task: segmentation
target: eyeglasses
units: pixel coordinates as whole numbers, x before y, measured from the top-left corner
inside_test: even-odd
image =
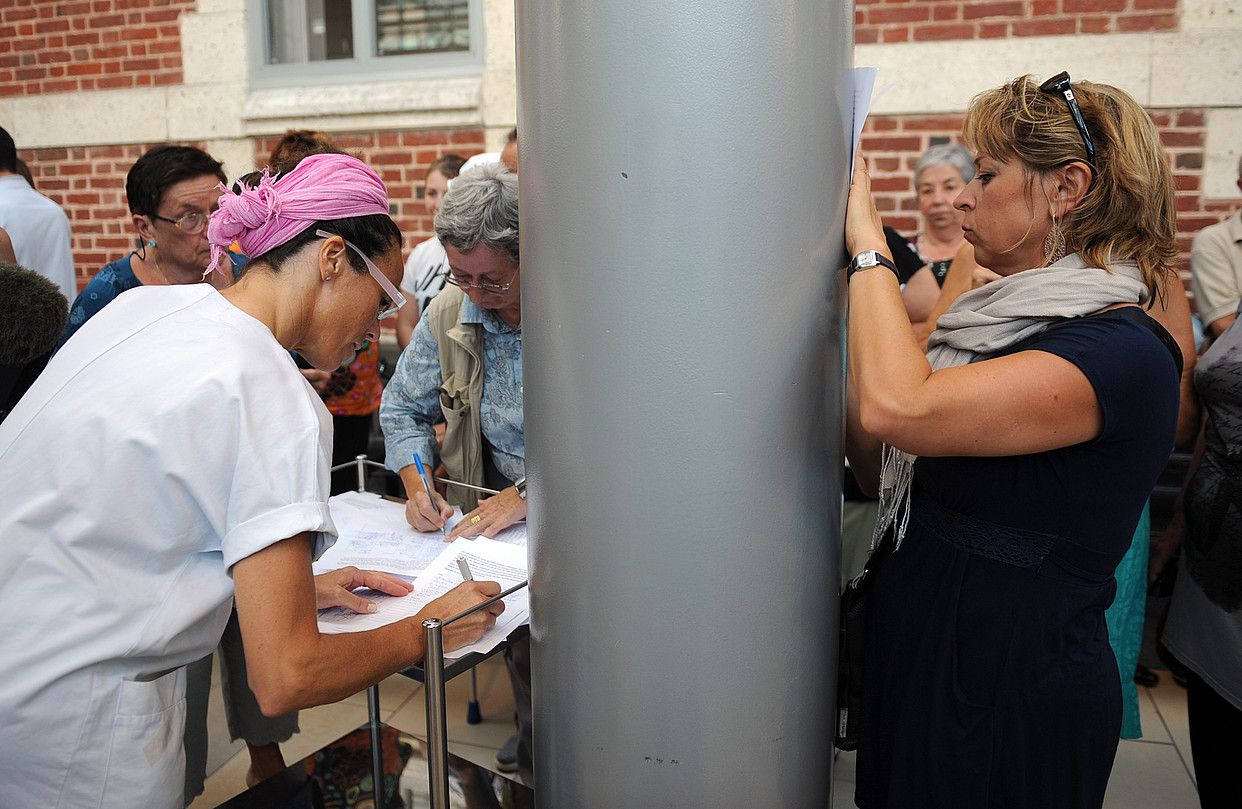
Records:
[[[456,276],[449,270],[445,270],[438,274],[448,283],[463,289],[463,290],[476,289],[487,293],[500,294],[506,293],[512,286],[512,279],[508,282],[501,284],[482,279],[477,282],[473,282],[461,279]]]
[[[365,255],[358,247],[342,237],[344,244],[361,258],[367,267],[370,274],[385,292],[378,309],[377,319],[381,320],[386,319],[397,313],[407,302],[405,298],[401,293],[383,274],[370,258]],[[337,235],[323,230],[316,230],[315,235],[324,238],[328,238]]]
[[[191,211],[176,219],[169,218],[158,214],[153,214],[152,218],[173,224],[180,230],[189,235],[197,235],[203,232],[209,221],[211,215],[195,211]]]
[[[1088,162],[1095,167],[1095,149],[1080,108],[1074,96],[1068,72],[1063,71],[1046,81],[1040,86],[1040,90],[1045,93],[1062,95],[1067,103],[1069,111],[1082,138],[1084,145]]]

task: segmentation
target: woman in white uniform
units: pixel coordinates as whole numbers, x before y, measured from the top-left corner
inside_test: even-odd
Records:
[[[94,334],[65,347],[0,427],[0,714],[0,801],[4,807],[181,807],[183,779],[184,665],[209,653],[218,642],[235,595],[253,689],[265,714],[276,714],[340,699],[422,659],[421,616],[365,633],[323,636],[317,630],[316,606],[368,607],[351,589],[365,584],[397,595],[409,590],[400,580],[352,568],[312,578],[310,563],[335,534],[326,503],[332,437],[330,416],[290,359],[292,349],[322,370],[335,369],[364,340],[377,338],[377,320],[400,305],[400,235],[389,216],[386,190],[376,174],[351,156],[311,156],[289,174],[238,195],[225,194],[209,230],[215,262],[234,239],[253,260],[241,282],[221,293],[208,284],[131,289],[81,328]],[[426,614],[454,614],[500,591],[496,583],[465,583],[427,608]],[[445,645],[459,646],[479,638],[503,607],[496,605],[453,627]]]

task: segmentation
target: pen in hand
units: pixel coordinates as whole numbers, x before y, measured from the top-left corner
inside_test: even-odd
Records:
[[[427,473],[419,455],[416,451],[413,456],[416,467],[421,479],[430,504],[435,510],[435,500]],[[447,540],[444,523],[441,523],[440,528],[443,538]]]

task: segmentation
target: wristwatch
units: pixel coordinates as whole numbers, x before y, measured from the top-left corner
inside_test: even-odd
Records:
[[[847,281],[858,271],[883,265],[893,272],[894,276],[899,278],[897,265],[882,254],[875,250],[864,250],[852,258],[847,273]]]
[[[515,481],[514,485],[518,494],[523,500],[527,499],[527,494],[526,477],[524,476]]]

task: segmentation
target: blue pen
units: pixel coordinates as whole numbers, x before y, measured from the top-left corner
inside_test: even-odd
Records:
[[[416,451],[413,457],[418,472],[421,478],[430,503],[435,507],[435,501],[430,484],[428,476],[419,455]],[[445,529],[441,526],[442,537],[446,539]]]

